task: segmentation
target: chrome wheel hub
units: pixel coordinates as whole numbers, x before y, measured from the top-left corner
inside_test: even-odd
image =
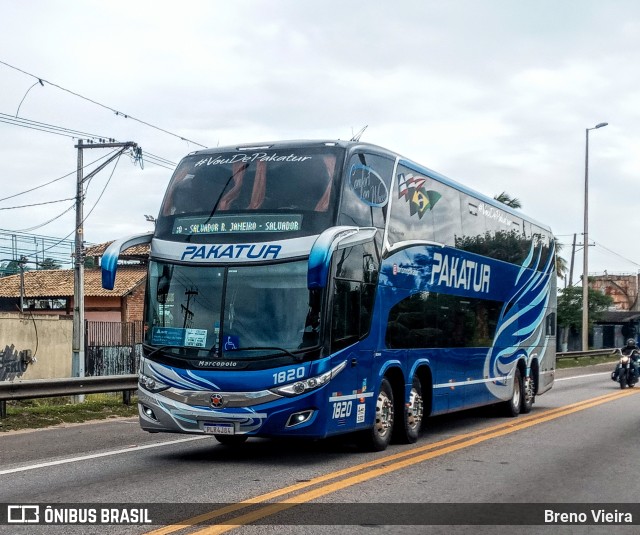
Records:
[[[411,430],[418,428],[421,424],[424,412],[424,403],[422,397],[415,388],[412,388],[410,395],[409,406],[407,412],[407,425]]]
[[[375,429],[379,436],[384,437],[389,433],[393,425],[394,417],[394,411],[393,404],[386,392],[381,391],[376,402],[376,414]]]

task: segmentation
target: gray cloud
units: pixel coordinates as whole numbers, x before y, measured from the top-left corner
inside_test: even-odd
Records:
[[[640,50],[640,6],[634,1],[576,1],[472,0],[346,3],[330,0],[320,3],[285,1],[268,3],[248,0],[237,2],[85,2],[68,11],[65,2],[3,3],[0,46],[7,54],[2,60],[86,96],[205,145],[212,146],[281,138],[346,138],[368,123],[364,139],[397,151],[489,195],[505,190],[523,200],[525,211],[563,235],[582,231],[585,128],[605,120],[611,125],[591,134],[591,236],[634,262],[629,262],[596,247],[592,249],[593,270],[636,271],[640,258],[630,247],[628,237],[640,233],[640,218],[634,218],[634,188],[640,171],[638,73],[635,67]],[[145,150],[175,161],[198,147],[148,128],[47,85],[30,90],[19,116],[125,140],[136,140]],[[143,213],[155,214],[171,172],[148,164],[143,172],[122,159],[107,190],[86,225],[87,240],[96,242],[147,229]],[[74,170],[76,157],[73,140],[0,124],[0,154],[3,197]],[[0,112],[13,115],[33,79],[1,65]],[[57,215],[62,208],[55,206],[0,213],[0,227],[18,229]],[[23,198],[26,203],[73,195],[73,176],[54,187]],[[37,232],[63,237],[73,230],[73,214],[69,214]],[[110,169],[94,179],[86,203],[90,208],[109,176]]]

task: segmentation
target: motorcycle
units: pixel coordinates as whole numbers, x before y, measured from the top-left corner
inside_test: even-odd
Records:
[[[633,350],[629,355],[623,355],[619,348],[615,351],[621,356],[619,362],[611,375],[611,379],[619,383],[621,389],[628,387],[634,387],[638,381],[637,364],[640,359],[640,354],[637,350]]]

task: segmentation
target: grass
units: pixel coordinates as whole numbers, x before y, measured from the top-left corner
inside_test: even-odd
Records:
[[[137,398],[133,395],[129,406],[123,404],[121,392],[116,394],[96,394],[86,395],[84,403],[73,403],[73,397],[44,398],[33,400],[7,401],[7,418],[0,419],[0,432],[4,432],[25,429],[37,429],[67,423],[79,423],[91,420],[98,420],[122,417],[131,417],[137,415]]]
[[[614,355],[612,356],[603,356],[591,357],[587,356],[578,358],[565,358],[557,360],[557,369],[562,369],[580,367],[601,364],[612,364],[612,371],[614,365],[618,362],[619,356]]]

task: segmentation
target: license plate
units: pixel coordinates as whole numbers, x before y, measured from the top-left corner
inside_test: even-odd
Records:
[[[204,432],[210,434],[231,435],[235,434],[235,428],[233,424],[224,424],[204,423],[203,428]]]

